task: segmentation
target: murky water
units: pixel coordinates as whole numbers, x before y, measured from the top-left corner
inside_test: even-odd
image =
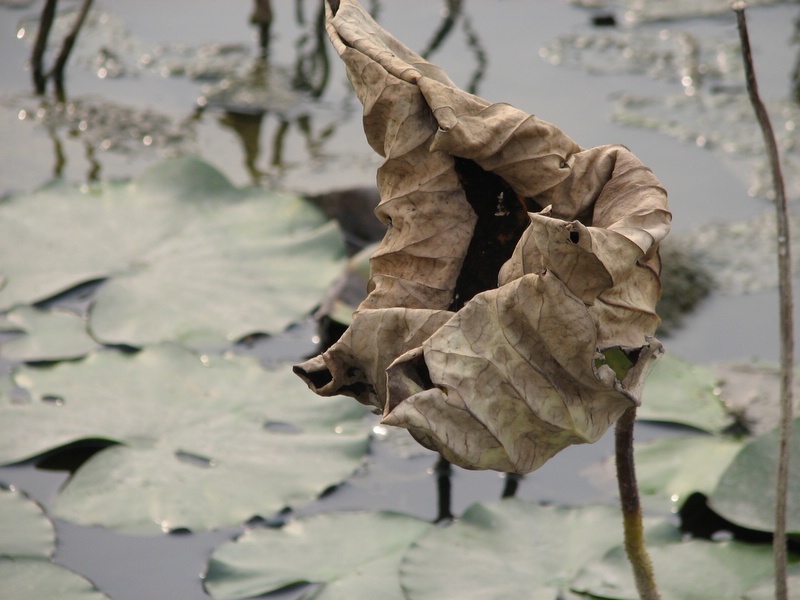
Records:
[[[0,194],[33,189],[57,177],[81,184],[99,178],[129,178],[170,154],[198,154],[216,166],[237,185],[260,184],[311,193],[372,184],[379,161],[364,140],[358,107],[332,49],[315,35],[318,2],[277,2],[268,69],[257,62],[257,32],[248,22],[249,5],[206,0],[140,1],[107,0],[97,3],[98,19],[82,36],[67,74],[67,104],[62,107],[33,97],[26,64],[31,28],[42,2],[1,3],[0,13]],[[736,57],[729,47],[737,38],[733,15],[609,30],[590,26],[597,12],[550,0],[471,0],[448,16],[444,2],[365,2],[392,33],[445,68],[456,83],[494,101],[505,101],[559,125],[583,146],[623,142],[654,170],[669,191],[676,235],[763,217],[769,203],[749,195],[753,185],[748,162],[697,140],[715,131],[726,136],[715,146],[742,142],[745,135],[687,111],[686,68],[706,62],[704,85],[735,86]],[[239,530],[138,539],[57,521],[59,545],[55,560],[92,579],[101,589],[116,599],[165,598],[190,600],[205,597],[199,577],[210,550]],[[778,359],[777,297],[774,288],[762,284],[754,294],[713,294],[666,343],[668,350],[693,362]],[[433,456],[379,432],[367,469],[306,511],[367,507],[394,509],[430,519],[436,514]],[[520,497],[568,503],[614,500],[614,481],[604,461],[612,452],[608,436],[592,447],[572,447],[522,482]],[[796,2],[751,10],[750,26],[762,96],[779,106],[790,97],[790,76],[798,49],[791,43],[798,7]],[[453,509],[457,514],[474,501],[498,498],[503,483],[497,474],[459,472],[454,476]],[[0,468],[0,480],[19,486],[47,507],[65,476],[24,467]],[[264,358],[295,358],[313,350],[310,327],[301,327],[272,342]],[[642,60],[634,67],[610,58],[628,50]],[[788,127],[782,122],[785,149],[797,143],[796,131]],[[665,434],[663,428],[641,427],[639,439]],[[685,48],[692,38],[704,44],[695,54]],[[684,129],[666,130],[669,117]],[[749,252],[741,241],[731,252]],[[667,110],[666,98],[677,98]]]

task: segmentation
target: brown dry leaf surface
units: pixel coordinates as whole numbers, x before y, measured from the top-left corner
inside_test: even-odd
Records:
[[[438,67],[432,66],[378,26],[356,1],[342,0],[334,16],[328,7],[327,33],[347,68],[348,77],[364,107],[364,128],[368,142],[385,160],[377,174],[381,201],[375,213],[388,229],[372,260],[368,294],[342,338],[327,351],[294,369],[320,395],[347,394],[381,411],[384,423],[406,428],[422,443],[461,467],[525,473],[535,469],[567,445],[596,441],[627,408],[638,404],[645,375],[662,348],[652,336],[659,322],[654,310],[661,293],[658,245],[668,232],[671,219],[664,190],[654,175],[626,148],[616,145],[583,149],[553,125],[506,104],[493,104],[458,89]],[[624,357],[625,366],[612,363],[610,350]],[[475,265],[490,265],[487,271],[471,278]]]

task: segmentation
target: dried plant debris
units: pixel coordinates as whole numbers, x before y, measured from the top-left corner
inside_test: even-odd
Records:
[[[579,34],[563,34],[539,50],[540,56],[554,66],[563,66],[580,69],[593,74],[637,74],[696,87],[701,81],[719,84],[741,83],[743,79],[743,69],[739,55],[739,44],[728,39],[700,38],[688,32],[665,29],[657,30],[636,28],[631,30],[594,32]]]
[[[694,262],[710,275],[715,289],[726,294],[754,293],[778,287],[777,265],[774,257],[776,244],[775,217],[773,212],[765,211],[745,221],[728,223],[718,223],[696,228],[684,234],[677,234],[673,241],[684,248]],[[790,226],[796,234],[800,226],[796,216],[790,215]],[[800,268],[796,263],[793,267],[793,274],[797,274]]]
[[[186,77],[193,80],[217,81],[247,68],[252,52],[248,45],[238,44],[210,43],[196,46],[175,42],[168,44],[153,44],[140,39],[129,30],[124,20],[111,12],[94,8],[88,14],[76,43],[73,62],[96,73],[100,79],[126,77],[134,77],[143,73],[151,73],[167,77]],[[79,8],[75,6],[59,12],[54,21],[50,38],[51,49],[59,47],[63,38],[69,33]],[[39,23],[39,16],[24,18],[18,25],[17,38],[32,43],[35,38]]]
[[[163,158],[187,155],[197,151],[197,140],[195,122],[190,118],[180,121],[154,110],[129,107],[95,97],[77,97],[62,103],[43,98],[33,98],[27,95],[11,95],[0,98],[0,106],[15,111],[19,120],[33,123],[45,129],[57,145],[76,138],[83,143],[90,158],[101,152],[109,152],[128,155],[151,153]]]
[[[616,9],[620,12],[624,21],[629,24],[664,21],[681,20],[691,18],[715,16],[730,13],[730,2],[726,0],[674,0],[666,3],[660,0],[568,0],[569,4],[590,8]],[[783,0],[748,0],[748,6],[757,6],[779,4]]]
[[[661,293],[658,247],[671,226],[666,194],[655,176],[626,147],[611,146],[583,149],[555,126],[505,104],[492,104],[457,88],[439,68],[423,60],[384,30],[354,1],[342,1],[335,15],[328,9],[327,30],[364,108],[364,129],[370,146],[386,159],[377,174],[382,200],[376,211],[388,231],[372,258],[369,292],[342,338],[325,352],[294,369],[320,395],[348,394],[383,413],[383,423],[407,428],[417,440],[464,468],[530,472],[567,445],[595,441],[627,408],[638,405],[645,375],[662,350],[653,336],[659,321],[654,309]]]

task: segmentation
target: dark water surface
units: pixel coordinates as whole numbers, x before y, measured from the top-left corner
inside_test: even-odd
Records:
[[[39,101],[33,98],[26,63],[30,44],[17,39],[18,23],[39,13],[41,1],[20,9],[0,7],[0,194],[32,190],[57,176],[79,184],[94,178],[129,178],[171,153],[196,153],[218,168],[237,185],[263,184],[309,193],[373,184],[379,160],[364,141],[359,109],[331,47],[325,47],[331,71],[323,91],[293,89],[288,82],[252,131],[254,119],[210,104],[200,113],[196,104],[216,82],[169,76],[137,67],[136,53],[162,45],[162,52],[179,56],[178,42],[192,49],[219,42],[240,47],[252,54],[257,45],[255,30],[248,22],[249,3],[212,0],[104,0],[95,7],[119,19],[128,33],[115,39],[131,66],[127,77],[100,78],[89,47],[82,55],[80,43],[67,74],[67,99],[108,103],[117,109],[149,110],[165,118],[171,129],[189,132],[172,146],[139,140],[113,140],[111,149],[87,134],[32,122]],[[747,195],[747,178],[736,165],[713,152],[647,129],[625,128],[610,119],[615,98],[622,93],[655,96],[677,93],[675,83],[634,75],[592,75],[580,70],[553,66],[541,58],[540,49],[560,34],[590,32],[592,13],[555,0],[474,0],[463,3],[463,14],[430,59],[443,67],[456,83],[465,87],[476,81],[476,93],[490,100],[507,102],[558,125],[584,147],[619,142],[632,149],[658,175],[669,192],[676,234],[719,221],[742,221],[765,210],[766,202]],[[206,598],[200,578],[210,551],[240,530],[138,538],[57,521],[58,548],[54,560],[89,578],[104,592],[116,600]],[[669,351],[696,363],[759,359],[775,361],[778,355],[777,297],[774,289],[748,295],[712,295],[665,344]],[[302,512],[360,508],[398,510],[431,520],[437,513],[433,455],[378,429],[366,469]],[[609,434],[596,445],[570,448],[522,482],[519,497],[570,504],[614,501],[617,489],[607,461],[613,450]],[[750,26],[762,96],[785,98],[797,47],[791,46],[797,3],[750,10]],[[443,2],[407,0],[400,2],[376,2],[379,21],[414,50],[427,49],[443,22]],[[300,56],[314,45],[302,36],[308,28],[298,25],[294,1],[274,1],[276,13],[270,56],[271,67],[290,83]],[[0,480],[24,490],[47,508],[67,475],[22,466],[0,468]],[[457,515],[474,501],[498,499],[504,483],[498,474],[456,471],[453,480],[453,509]],[[312,326],[306,324],[285,335],[264,352],[264,358],[295,360],[314,350]],[[734,19],[730,16],[647,26],[689,30],[696,35],[736,38]],[[639,440],[671,433],[663,427],[641,425]],[[309,23],[315,18],[317,2],[299,2]],[[102,46],[102,36],[94,32],[83,41]],[[127,152],[115,151],[114,144],[130,146]]]

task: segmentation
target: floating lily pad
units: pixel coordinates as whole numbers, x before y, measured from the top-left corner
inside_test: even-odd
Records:
[[[0,463],[17,462],[85,440],[104,440],[111,445],[93,456],[74,473],[55,500],[51,513],[64,519],[138,533],[153,533],[180,528],[203,530],[239,523],[256,515],[268,517],[283,508],[308,502],[355,471],[367,450],[368,431],[363,421],[364,409],[346,398],[312,399],[287,367],[277,372],[264,371],[253,357],[200,357],[174,344],[149,348],[133,355],[108,351],[95,353],[78,363],[61,363],[51,368],[21,368],[14,373],[15,383],[30,395],[27,402],[0,399]]]
[[[777,466],[778,462],[779,432],[774,430],[751,441],[744,446],[721,477],[709,500],[711,508],[726,519],[740,526],[761,531],[774,531]],[[800,418],[793,421],[788,494],[787,521],[787,533],[800,533]]]
[[[772,600],[776,598],[774,581],[766,581],[751,590],[743,596],[743,600]],[[800,597],[800,566],[795,565],[788,569],[787,584],[790,598]]]
[[[250,531],[236,541],[220,546],[212,556],[205,581],[208,592],[218,600],[257,596],[300,583],[317,583],[323,585],[308,590],[301,598],[319,600],[348,600],[356,598],[379,598],[387,600],[404,600],[397,578],[398,563],[411,543],[432,527],[428,522],[395,513],[375,513],[327,513],[292,521],[280,529],[259,529]]]
[[[38,505],[15,490],[0,490],[0,596],[5,600],[39,600],[43,598],[55,598],[69,600],[98,600],[107,597],[96,590],[89,581],[65,568],[50,562],[50,557],[55,548],[55,537],[52,524]]]
[[[774,566],[771,547],[767,545],[751,545],[734,542],[715,543],[703,540],[693,540],[687,542],[648,546],[648,551],[652,560],[658,586],[663,600],[706,600],[712,597],[716,600],[740,600],[746,592],[772,578]],[[572,590],[587,594],[591,597],[618,600],[638,600],[640,597],[636,589],[630,564],[622,547],[617,547],[600,561],[588,566],[577,576],[572,584]]]
[[[731,463],[742,447],[742,443],[731,438],[716,436],[698,435],[694,436],[662,438],[637,447],[635,451],[638,484],[645,503],[649,508],[676,512],[690,495],[695,492],[710,494],[724,471]]]
[[[0,291],[0,310],[36,302],[91,280],[109,279],[99,290],[90,314],[90,327],[96,338],[105,343],[139,346],[169,340],[203,344],[236,340],[252,332],[276,333],[311,310],[344,265],[344,248],[339,230],[314,207],[299,197],[262,190],[234,188],[220,173],[207,164],[192,158],[164,162],[132,183],[109,183],[87,192],[64,184],[52,185],[30,195],[13,197],[0,205],[0,265],[8,281]]]
[[[733,418],[727,413],[721,399],[720,379],[709,369],[687,363],[674,356],[667,354],[657,361],[647,379],[643,394],[642,406],[637,410],[637,417],[642,420],[669,422],[685,425],[712,433],[721,431],[733,423]]]
[[[409,600],[456,598],[463,600],[510,600],[522,597],[555,600],[568,592],[570,582],[584,564],[600,558],[622,540],[622,519],[618,507],[594,506],[575,508],[538,505],[518,500],[507,500],[493,505],[476,504],[450,527],[432,530],[413,545],[403,560],[400,572],[401,584]]]
[[[15,361],[48,361],[80,358],[98,346],[96,341],[87,333],[85,320],[71,311],[56,310],[48,311],[26,306],[21,306],[9,312],[4,318],[0,318],[0,332],[6,331],[19,332],[21,335],[0,344],[0,356]]]
[[[14,489],[0,489],[0,555],[7,557],[22,558],[49,558],[55,549],[55,536],[53,526],[39,505]]]
[[[59,565],[40,559],[22,559],[16,560],[3,557],[0,560],[0,594],[4,600],[40,600],[44,598],[57,598],[61,600],[108,600],[108,596],[98,591],[89,581],[77,574]]]

